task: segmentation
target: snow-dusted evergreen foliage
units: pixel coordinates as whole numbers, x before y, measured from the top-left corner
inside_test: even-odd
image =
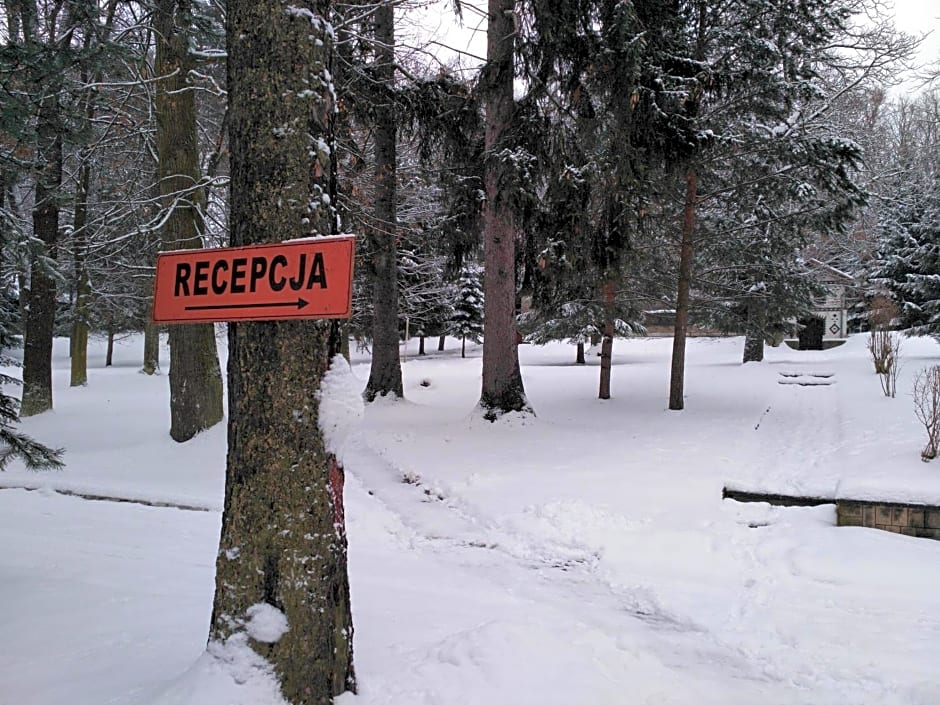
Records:
[[[912,335],[931,335],[940,337],[940,177],[935,177],[926,187],[916,189],[907,203],[900,204],[880,225],[881,236],[878,256],[872,271],[871,279],[874,286],[888,292],[899,306],[897,325]]]
[[[468,338],[474,342],[480,342],[483,332],[483,313],[484,295],[480,280],[479,271],[475,268],[467,267],[462,271],[458,284],[456,298],[453,305],[453,312],[450,322],[450,333],[462,340],[462,356],[465,356],[465,343]]]
[[[19,421],[19,400],[7,393],[0,391],[0,472],[14,459],[20,459],[28,469],[35,470],[60,468],[63,464],[61,449],[52,449],[38,442],[14,428]],[[6,354],[6,351],[18,344],[18,340],[11,332],[10,322],[16,319],[15,301],[6,295],[0,298],[0,367],[20,367],[20,362]],[[0,390],[9,386],[20,386],[20,380],[4,373],[0,373]]]

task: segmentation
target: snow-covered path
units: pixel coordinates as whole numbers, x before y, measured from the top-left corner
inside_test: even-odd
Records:
[[[857,341],[813,359],[792,351],[772,350],[763,365],[738,365],[739,341],[694,341],[690,351],[687,408],[681,415],[664,410],[669,340],[618,342],[612,401],[595,400],[596,360],[584,367],[568,364],[573,350],[564,346],[522,349],[526,387],[539,416],[491,426],[470,413],[478,391],[479,361],[447,354],[405,364],[407,402],[374,404],[346,438],[347,511],[360,695],[341,697],[342,705],[580,703],[858,705],[937,705],[940,701],[935,655],[940,645],[940,543],[860,529],[835,529],[833,508],[786,509],[721,501],[721,486],[730,481],[764,489],[940,493],[940,474],[917,460],[917,427],[908,417],[909,399],[883,400]],[[196,705],[174,681],[200,655],[207,633],[219,512],[188,512],[10,489],[0,491],[0,705]],[[94,371],[89,388],[59,395],[56,413],[28,421],[26,429],[69,446],[69,469],[56,476],[28,476],[14,469],[0,478],[7,485],[26,482],[220,506],[225,434],[213,431],[182,447],[165,438],[165,380],[146,379],[129,367]],[[835,385],[779,385],[780,372],[805,376],[832,372]],[[367,374],[361,363],[347,381],[352,398]],[[127,425],[130,437],[111,445],[108,426]],[[933,362],[935,353],[923,345],[910,358]],[[275,705],[254,696],[250,705]]]

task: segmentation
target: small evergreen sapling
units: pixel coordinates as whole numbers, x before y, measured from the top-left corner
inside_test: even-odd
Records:
[[[462,339],[461,356],[465,358],[465,344],[467,339],[479,343],[483,332],[483,308],[484,296],[477,271],[468,268],[463,270],[460,277],[453,313],[451,317],[450,331],[452,335]]]
[[[0,471],[4,470],[13,459],[20,458],[28,470],[58,469],[63,466],[63,449],[51,449],[14,428],[19,421],[20,400],[0,391]],[[8,324],[15,313],[9,300],[4,299],[0,306],[0,366],[11,367],[21,367],[21,363],[2,352],[16,345],[17,341],[10,333]],[[22,385],[21,380],[0,372],[0,390],[7,385]]]

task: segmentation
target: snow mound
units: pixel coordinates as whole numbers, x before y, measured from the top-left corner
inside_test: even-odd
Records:
[[[195,664],[157,697],[148,705],[288,705],[281,694],[272,666],[249,647],[247,642],[248,634],[237,633],[224,642],[210,642],[206,651]]]
[[[327,447],[342,463],[345,447],[350,435],[359,425],[364,415],[364,404],[361,394],[360,383],[354,375],[348,362],[344,357],[338,355],[333,358],[329,369],[321,381],[319,416],[319,423]]]

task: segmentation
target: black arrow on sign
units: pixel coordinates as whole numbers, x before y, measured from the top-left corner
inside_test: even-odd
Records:
[[[298,309],[302,309],[309,305],[309,302],[299,297],[296,302],[284,303],[279,302],[265,303],[238,304],[216,305],[186,306],[185,310],[189,311],[212,310],[247,309],[260,308],[289,307],[294,307]]]

